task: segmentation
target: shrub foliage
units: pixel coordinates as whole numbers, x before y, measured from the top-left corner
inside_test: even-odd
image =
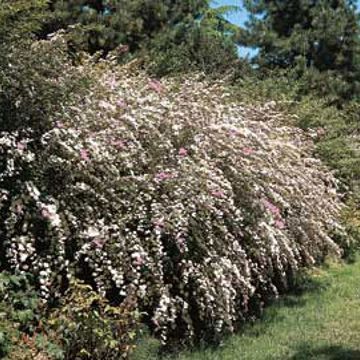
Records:
[[[115,304],[131,304],[165,343],[203,338],[214,339],[237,328],[241,322],[290,285],[294,275],[299,268],[317,263],[329,255],[340,256],[345,242],[344,231],[338,219],[342,205],[336,192],[337,184],[331,173],[313,156],[314,146],[310,135],[299,129],[287,126],[284,117],[274,110],[274,103],[253,107],[236,104],[222,83],[206,81],[200,77],[158,81],[137,70],[136,64],[120,67],[104,60],[93,65],[90,59],[84,59],[83,64],[73,68],[66,60],[53,85],[60,90],[73,78],[85,74],[94,80],[80,91],[73,91],[70,103],[59,96],[56,107],[47,107],[41,119],[48,125],[11,128],[3,128],[0,134],[0,219],[2,266],[35,274],[43,299],[61,298],[70,278],[81,278]],[[41,41],[32,47],[40,53],[58,51],[66,44],[62,37],[55,36],[50,42]]]

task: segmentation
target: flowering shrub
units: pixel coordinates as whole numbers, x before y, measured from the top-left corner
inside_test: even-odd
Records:
[[[336,192],[337,184],[331,173],[314,157],[311,137],[301,130],[284,125],[282,115],[276,112],[272,103],[254,108],[235,103],[222,83],[209,83],[198,78],[170,79],[161,82],[149,78],[134,66],[118,67],[110,63],[102,62],[95,65],[88,63],[86,71],[94,81],[86,94],[73,93],[72,105],[59,106],[49,117],[50,129],[39,133],[29,129],[2,131],[0,135],[0,210],[1,244],[7,268],[33,272],[37,277],[43,299],[60,296],[70,277],[82,278],[114,303],[131,302],[165,344],[172,339],[185,341],[202,337],[213,338],[234,331],[242,320],[290,285],[293,276],[299,268],[317,263],[329,254],[341,256],[345,233],[337,218],[342,207]],[[60,40],[55,37],[52,41],[55,47]],[[69,69],[64,65],[64,77]]]

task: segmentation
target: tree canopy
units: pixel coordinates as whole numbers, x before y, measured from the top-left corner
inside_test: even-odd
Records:
[[[52,16],[42,30],[42,36],[75,24],[81,24],[81,34],[74,36],[76,47],[93,53],[99,51],[105,54],[115,49],[119,50],[118,55],[126,59],[134,55],[144,57],[150,54],[151,69],[159,75],[186,70],[196,69],[209,72],[224,68],[237,59],[236,47],[232,39],[236,31],[224,18],[223,14],[234,7],[222,7],[218,10],[212,9],[208,0],[137,0],[133,1],[121,0],[106,1],[102,0],[51,0],[49,6]]]
[[[54,13],[53,21],[48,25],[49,29],[54,30],[67,26],[68,24],[79,23],[86,25],[92,25],[89,29],[88,43],[90,50],[95,51],[101,49],[108,50],[112,49],[120,44],[128,44],[131,50],[138,49],[145,41],[150,39],[158,32],[169,26],[173,26],[188,17],[196,17],[207,5],[207,0],[167,0],[163,1],[157,0],[138,0],[134,1],[120,0],[107,1],[105,0],[72,0],[68,1],[58,0],[52,0],[50,4],[51,9]]]
[[[315,79],[313,83],[320,87],[322,92],[327,93],[336,91],[338,95],[345,98],[358,93],[359,89],[359,23],[354,0],[322,0],[318,1],[308,0],[246,0],[246,7],[252,14],[247,31],[243,32],[242,43],[259,48],[259,53],[256,59],[257,64],[263,68],[290,68],[295,70],[297,74],[302,75],[306,74]]]

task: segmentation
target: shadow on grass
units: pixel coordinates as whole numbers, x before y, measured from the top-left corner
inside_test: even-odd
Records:
[[[286,295],[282,297],[276,302],[275,300],[272,305],[277,307],[278,308],[284,307],[293,308],[298,307],[302,307],[306,305],[306,299],[303,298],[303,297],[291,295]]]
[[[295,280],[290,289],[284,291],[278,298],[270,300],[266,305],[263,312],[253,312],[251,317],[244,320],[242,324],[238,324],[239,328],[238,331],[222,339],[225,344],[235,335],[241,335],[254,338],[261,337],[269,331],[271,331],[271,324],[286,321],[286,315],[281,311],[285,308],[293,309],[306,307],[309,299],[306,295],[317,294],[328,289],[331,284],[328,279],[312,277],[304,273],[299,275]],[[219,343],[208,343],[204,341],[193,348],[198,351],[203,351],[206,349],[216,352],[219,348]]]
[[[292,283],[290,289],[284,294],[299,296],[306,294],[322,291],[327,289],[330,285],[330,281],[324,277],[318,278],[311,276],[305,272],[301,272],[292,279]]]
[[[290,360],[360,360],[360,350],[349,349],[341,346],[325,346],[316,348],[310,345],[304,344],[298,349],[296,354]]]
[[[273,322],[280,323],[285,320],[285,316],[280,312],[284,308],[290,308],[292,309],[305,307],[309,299],[304,295],[315,294],[324,291],[330,286],[330,282],[326,279],[322,279],[314,278],[304,273],[299,275],[293,282],[291,288],[283,291],[283,293],[279,298],[270,300],[266,306],[264,312],[257,313],[256,310],[251,314],[252,316],[239,325],[239,329],[234,335],[242,335],[255,338],[264,335],[268,330]],[[149,333],[138,345],[139,345],[135,356],[131,357],[132,360],[162,360],[175,359],[176,355],[184,351],[185,352],[190,348],[173,346],[170,348],[162,349],[159,342],[153,338]],[[302,348],[297,349],[297,355],[290,360],[314,360],[320,358],[306,345]],[[192,347],[192,351],[212,351],[216,353],[219,349],[219,342],[214,342],[210,343],[200,339],[197,344]],[[356,359],[360,360],[360,355],[356,354],[352,357],[345,357],[341,354],[337,357],[323,357],[322,359],[330,360],[351,359]],[[233,335],[223,338],[221,343],[225,345],[230,341]]]
[[[314,278],[308,275],[300,274],[294,281],[289,290],[285,289],[279,297],[279,298],[270,300],[265,309],[264,313],[259,316],[257,322],[261,323],[264,318],[268,321],[281,321],[281,318],[279,316],[279,311],[284,308],[296,308],[305,307],[309,299],[304,295],[318,294],[328,289],[331,284],[329,280],[324,278],[318,279],[319,278]]]

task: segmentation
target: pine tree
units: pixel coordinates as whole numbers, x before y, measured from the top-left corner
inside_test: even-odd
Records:
[[[190,17],[194,18],[200,14],[202,10],[208,8],[208,0],[202,0],[85,0],[52,0],[50,6],[55,15],[53,21],[48,24],[46,31],[51,32],[64,27],[70,24],[79,23],[87,26],[88,30],[88,48],[91,52],[102,50],[106,52],[113,49],[119,45],[124,44],[128,45],[131,51],[137,50],[158,33],[168,27],[183,21]]]
[[[277,68],[293,69],[297,75],[305,75],[309,82],[309,88],[315,87],[323,94],[335,97],[348,98],[359,91],[360,70],[359,63],[359,37],[360,33],[355,1],[348,0],[246,0],[246,6],[252,15],[247,30],[243,33],[241,43],[259,48],[259,53],[256,59],[257,64],[262,68],[279,69]]]
[[[216,76],[235,69],[240,69],[241,72],[245,72],[249,66],[248,61],[239,59],[234,38],[239,28],[226,20],[225,15],[229,12],[238,10],[238,7],[228,6],[221,7],[204,9],[200,15],[195,18],[191,16],[172,26],[167,27],[166,31],[161,32],[151,41],[147,47],[150,57],[150,71],[160,76],[170,73],[193,71],[199,71]]]
[[[126,60],[134,56],[139,56],[146,59],[148,69],[159,76],[169,73],[180,72],[188,70],[197,70],[212,72],[223,69],[227,69],[229,64],[238,60],[236,48],[232,37],[236,30],[223,18],[226,12],[236,10],[236,7],[221,7],[217,9],[210,8],[210,0],[70,0],[51,0],[50,9],[53,13],[53,18],[43,30],[43,35],[74,24],[81,24],[81,34],[74,32],[73,40],[75,48],[86,50],[92,53],[100,51],[105,55],[116,48],[120,50],[121,59]],[[124,49],[129,51],[124,57]]]

